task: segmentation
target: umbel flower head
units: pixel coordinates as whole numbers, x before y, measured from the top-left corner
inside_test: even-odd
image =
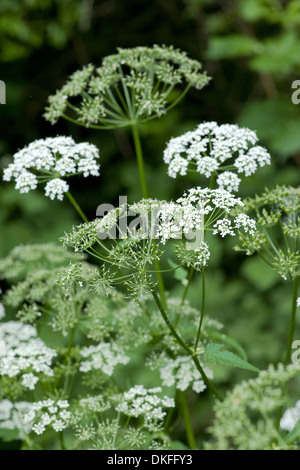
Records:
[[[287,186],[278,186],[271,190],[266,189],[265,192],[255,197],[244,200],[245,204],[243,210],[247,215],[256,216],[256,230],[252,233],[239,233],[239,244],[236,248],[237,251],[246,251],[249,256],[255,252],[260,253],[268,264],[274,268],[283,279],[291,278],[293,279],[300,275],[300,251],[299,247],[300,235],[300,188],[295,188]]]
[[[237,209],[243,206],[242,200],[227,191],[219,189],[214,190],[198,187],[190,190],[174,202],[145,199],[128,207],[125,205],[113,210],[100,219],[75,227],[71,233],[65,235],[61,239],[65,246],[70,246],[77,252],[87,252],[103,261],[107,272],[111,272],[114,268],[125,273],[122,282],[130,291],[131,281],[140,288],[139,297],[142,289],[144,298],[153,288],[150,273],[153,272],[153,264],[162,257],[166,249],[165,245],[169,240],[174,240],[177,247],[177,254],[181,264],[185,266],[192,266],[196,269],[200,269],[207,264],[210,254],[209,246],[205,237],[207,231],[212,231],[213,235],[232,236],[239,230],[253,234],[255,227],[255,221]],[[136,215],[135,219],[126,224],[127,215]],[[114,239],[114,243],[104,244],[105,238]],[[110,276],[113,285],[119,280]],[[232,209],[236,209],[236,215],[232,216]]]
[[[232,391],[228,392],[223,402],[217,401],[214,407],[215,417],[213,425],[208,430],[213,438],[205,446],[205,450],[258,450],[262,449],[269,450],[296,450],[299,446],[291,440],[286,440],[284,435],[279,435],[276,425],[276,418],[279,410],[286,400],[287,383],[294,377],[299,374],[299,366],[293,364],[286,366],[280,363],[276,366],[270,365],[267,370],[262,370],[256,378],[244,381],[234,387]],[[291,423],[289,417],[285,415],[279,424],[282,429],[292,429],[295,420]]]
[[[64,194],[69,191],[69,184],[63,179],[75,175],[83,174],[84,178],[90,175],[98,176],[100,166],[98,162],[99,156],[99,151],[95,145],[87,143],[82,143],[76,144],[72,137],[58,136],[53,138],[40,139],[31,143],[26,147],[14,154],[13,161],[4,171],[3,181],[15,181],[15,188],[22,193],[27,193],[31,190],[36,189],[39,183],[46,183],[45,188],[45,195],[53,199],[63,200]]]
[[[144,426],[151,431],[156,431],[160,429],[160,424],[162,424],[167,413],[163,408],[175,408],[175,400],[165,395],[161,396],[162,391],[161,387],[147,389],[142,385],[136,385],[123,394],[121,402],[116,407],[116,411],[121,412],[128,416],[138,418],[143,416],[144,422]]]
[[[52,364],[52,360],[56,355],[56,351],[47,347],[43,341],[37,335],[37,331],[32,325],[24,325],[20,322],[16,321],[9,321],[0,324],[0,340],[4,342],[6,352],[4,356],[0,358],[0,377],[4,376],[11,377],[17,377],[21,382],[23,387],[32,390],[34,390],[36,384],[41,376],[53,376]]]
[[[124,127],[134,120],[146,121],[151,117],[157,117],[167,112],[170,106],[174,106],[191,86],[200,89],[208,83],[209,79],[205,73],[201,72],[202,66],[198,61],[190,59],[185,52],[170,46],[162,46],[154,45],[153,47],[119,48],[117,53],[104,58],[101,66],[97,68],[90,64],[72,74],[64,86],[53,95],[49,97],[49,104],[46,109],[45,118],[53,124],[57,122],[60,116],[87,127],[106,128]],[[173,98],[172,92],[175,86],[185,82],[186,87],[182,94],[172,102]]]
[[[245,128],[241,128],[236,125],[227,124],[219,125],[215,122],[204,122],[197,127],[194,131],[190,131],[178,137],[172,138],[168,143],[164,153],[164,161],[169,165],[168,170],[169,176],[174,178],[178,175],[186,175],[188,171],[194,171],[209,179],[213,174],[217,174],[217,184],[220,189],[237,192],[241,180],[237,174],[242,174],[249,176],[256,172],[258,168],[270,164],[271,158],[266,149],[256,144],[258,140],[256,133],[252,130]]]

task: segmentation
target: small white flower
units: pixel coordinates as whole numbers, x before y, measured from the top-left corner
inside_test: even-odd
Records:
[[[217,179],[217,183],[220,189],[224,189],[230,192],[236,192],[238,191],[241,180],[235,173],[229,171],[225,171],[219,175]]]
[[[255,220],[250,218],[248,215],[241,213],[236,217],[234,221],[235,225],[235,228],[239,229],[242,228],[247,234],[248,232],[252,235],[254,235],[255,234],[256,224]]]
[[[114,368],[119,364],[126,365],[130,361],[129,357],[125,355],[124,351],[117,345],[112,343],[100,343],[96,346],[92,346],[86,347],[81,350],[81,356],[88,359],[86,361],[82,361],[79,370],[83,372],[88,372],[94,369],[100,369],[104,373],[109,376],[113,375]]]
[[[235,232],[232,229],[231,221],[229,219],[223,218],[225,219],[219,219],[213,226],[215,230],[214,229],[213,234],[217,234],[218,233],[223,237],[227,235],[235,236]]]
[[[63,411],[59,412],[60,419],[61,417],[64,420],[68,420],[71,416],[71,412],[68,411],[64,409]]]
[[[64,180],[57,178],[56,178],[47,182],[46,186],[45,187],[45,192],[46,196],[50,197],[53,201],[56,197],[58,200],[63,200],[64,194],[64,193],[68,192],[69,188],[69,186]]]
[[[37,188],[37,181],[38,183],[36,176],[32,173],[26,170],[23,170],[15,179],[16,183],[15,188],[20,190],[20,193],[27,193],[31,190],[33,190]]]
[[[257,164],[256,160],[251,157],[251,156],[240,153],[239,157],[236,159],[234,165],[237,169],[238,173],[243,173],[247,176],[249,176],[255,173],[257,169]]]
[[[53,429],[57,432],[63,431],[67,426],[66,422],[62,421],[64,420],[58,419],[60,420],[56,420],[53,424]]]
[[[22,385],[27,388],[31,390],[33,390],[35,389],[35,385],[38,381],[39,379],[34,374],[30,373],[26,374],[25,373],[22,377]]]
[[[207,243],[202,241],[200,247],[196,250],[194,250],[200,253],[197,256],[197,262],[196,260],[195,267],[197,267],[206,266],[208,261],[210,257],[210,252],[209,247]]]
[[[219,165],[219,164],[214,158],[210,157],[203,157],[198,159],[197,160],[197,171],[201,174],[205,175],[208,179],[214,171],[218,169]]]
[[[40,423],[35,424],[32,428],[32,432],[33,431],[37,434],[39,435],[44,433],[42,432],[44,432],[46,428],[45,428],[44,424]]]
[[[44,413],[42,414],[40,419],[41,419],[43,425],[48,426],[52,421],[52,420],[51,416],[47,413]]]
[[[175,359],[165,357],[165,365],[159,369],[161,380],[162,378],[162,384],[166,386],[171,387],[175,385],[177,389],[183,391],[187,390],[190,385],[195,392],[200,393],[206,389],[206,386],[201,377],[201,375],[197,369],[191,358],[187,356],[180,356]],[[212,377],[212,372],[209,370],[205,370],[208,376]]]
[[[297,307],[300,307],[300,297],[298,297],[297,302]]]
[[[121,412],[129,416],[137,418],[141,415],[144,419],[144,424],[150,431],[158,430],[161,423],[166,414],[163,408],[168,408],[175,407],[175,403],[173,399],[165,396],[163,397],[158,396],[157,394],[162,392],[160,387],[147,390],[143,385],[136,385],[126,392],[120,397],[120,402],[116,407],[116,411]]]

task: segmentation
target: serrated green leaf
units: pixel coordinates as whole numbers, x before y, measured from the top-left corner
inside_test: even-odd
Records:
[[[208,359],[212,361],[217,363],[239,368],[250,370],[254,372],[259,372],[259,369],[252,365],[248,362],[242,359],[233,353],[226,350],[222,350],[223,345],[218,343],[211,343],[206,346],[205,350],[205,354]]]
[[[242,346],[234,339],[222,333],[215,331],[208,331],[208,336],[229,345],[238,352],[239,352],[242,357],[246,362],[248,359],[246,352]]]

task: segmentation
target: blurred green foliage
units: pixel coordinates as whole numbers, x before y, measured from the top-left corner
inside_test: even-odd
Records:
[[[185,188],[197,183],[197,175],[171,180],[162,161],[162,152],[168,139],[191,129],[204,120],[214,120],[220,123],[236,123],[256,130],[261,141],[272,153],[273,164],[245,181],[242,196],[251,196],[277,184],[300,185],[300,107],[291,102],[292,82],[300,77],[300,4],[298,0],[152,0],[102,0],[0,0],[0,79],[7,83],[7,104],[0,106],[0,169],[8,163],[11,154],[34,139],[59,134],[72,135],[76,141],[85,140],[99,145],[101,156],[101,176],[86,183],[78,179],[70,188],[90,218],[95,216],[97,206],[104,202],[117,204],[119,195],[127,194],[130,201],[140,199],[138,175],[130,138],[124,130],[99,132],[79,128],[62,121],[53,127],[41,118],[48,96],[63,84],[70,73],[87,63],[100,64],[102,57],[115,52],[115,48],[166,43],[187,51],[189,56],[201,61],[213,80],[202,92],[191,91],[180,105],[166,116],[147,124],[141,129],[145,152],[147,177],[152,196],[164,198],[178,197]],[[254,256],[250,258],[233,253],[232,244],[214,241],[212,261],[207,274],[207,313],[225,323],[227,332],[245,348],[250,362],[262,368],[271,362],[283,360],[291,299],[291,285],[281,279]],[[14,246],[20,243],[54,241],[77,219],[67,202],[53,203],[37,192],[21,197],[9,184],[1,182],[0,187],[0,255],[4,256]],[[202,405],[211,399],[205,396],[196,404],[196,396],[191,393],[190,404],[195,407],[193,416],[196,433],[198,412],[204,427],[211,419],[211,408]],[[229,371],[220,367],[218,379],[229,386],[250,375],[245,371]],[[199,305],[199,278],[191,285],[190,296],[192,304]],[[168,289],[179,295],[172,276],[166,279]],[[300,338],[299,324],[295,337]]]

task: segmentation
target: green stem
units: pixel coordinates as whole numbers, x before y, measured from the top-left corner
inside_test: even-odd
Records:
[[[88,222],[88,219],[80,207],[77,203],[73,196],[72,196],[70,192],[67,192],[66,194],[71,203],[77,212],[83,220],[84,222]]]
[[[68,358],[70,354],[73,346],[75,333],[76,327],[77,326],[74,326],[71,331],[68,347],[67,356]]]
[[[144,162],[141,143],[138,128],[137,126],[134,122],[131,127],[132,127],[132,132],[133,136],[136,155],[139,173],[140,181],[142,192],[143,198],[148,198],[148,193],[145,175]]]
[[[184,290],[181,302],[181,306],[183,305],[187,295],[189,287],[193,277],[195,271],[193,267],[194,266],[191,266],[189,272],[188,276],[187,283]]]
[[[193,267],[191,265],[189,272],[186,286],[185,287],[182,297],[181,304],[181,306],[183,306],[188,292],[189,287],[193,277],[195,271]],[[175,327],[177,326],[180,319],[180,311],[179,311],[176,316],[174,322]]]
[[[287,344],[285,361],[285,365],[287,365],[290,363],[292,346],[294,334],[295,324],[297,305],[298,289],[299,277],[296,277],[293,282],[293,293],[292,302],[291,313],[290,324],[289,335]]]
[[[179,103],[184,97],[188,92],[191,87],[191,84],[189,84],[185,89],[173,103],[169,106],[168,106],[166,111],[168,112],[169,111]]]
[[[64,432],[59,432],[58,435],[58,439],[60,443],[61,449],[62,450],[66,450],[66,448],[64,444],[63,433]]]
[[[192,426],[190,413],[186,397],[186,393],[182,391],[179,391],[178,395],[181,403],[182,412],[185,424],[185,427],[188,445],[191,450],[196,450],[197,448],[195,440],[195,438]]]
[[[166,300],[164,284],[163,277],[161,273],[161,271],[160,264],[158,260],[155,260],[156,275],[158,283],[158,286],[162,303],[164,305],[165,309],[167,305]]]
[[[202,267],[202,295],[201,310],[199,324],[198,328],[197,337],[195,344],[195,352],[197,349],[200,337],[203,320],[204,316],[205,300],[205,270],[203,265]]]
[[[196,367],[200,373],[203,380],[206,385],[221,402],[223,399],[216,389],[214,385],[206,375],[195,353],[189,346],[180,336],[175,329],[170,321],[168,316],[156,292],[153,289],[152,294],[165,322],[173,335],[177,341],[183,348],[191,357]]]

